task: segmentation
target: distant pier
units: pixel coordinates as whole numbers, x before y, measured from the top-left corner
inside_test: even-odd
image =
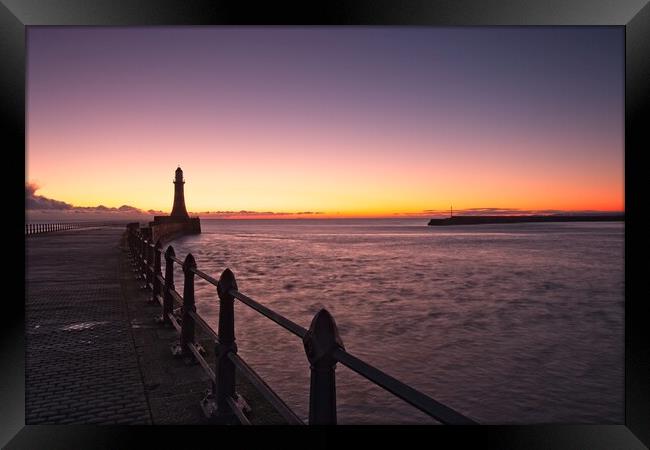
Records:
[[[524,223],[567,222],[584,222],[621,221],[625,220],[625,214],[614,214],[610,215],[521,215],[499,216],[456,216],[438,219],[431,219],[427,225],[431,226],[466,225],[491,224]]]

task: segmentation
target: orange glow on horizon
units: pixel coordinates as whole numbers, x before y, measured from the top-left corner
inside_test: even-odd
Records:
[[[208,158],[206,164],[182,164],[185,176],[185,195],[188,211],[198,214],[210,211],[247,211],[283,213],[313,212],[313,218],[340,217],[393,217],[397,215],[427,215],[426,210],[448,210],[450,203],[457,210],[482,207],[510,208],[525,210],[583,210],[620,211],[624,209],[623,174],[604,169],[583,174],[563,173],[557,168],[550,177],[545,172],[548,168],[522,170],[516,167],[504,167],[486,160],[476,162],[472,171],[454,171],[454,162],[448,163],[443,167],[433,161],[416,163],[376,157],[373,161],[352,161],[348,158],[333,158],[329,161],[279,159],[266,161],[262,152],[262,161],[253,166],[234,154],[228,167],[249,168],[218,171],[219,163]],[[176,164],[171,158],[150,164],[147,171],[138,170],[137,155],[123,150],[121,158],[114,158],[110,165],[119,169],[108,170],[109,162],[101,153],[88,155],[88,159],[80,161],[69,160],[55,166],[45,158],[30,164],[28,148],[28,173],[40,173],[48,178],[31,180],[41,187],[36,194],[84,207],[129,205],[143,210],[170,211],[173,201],[172,177]],[[69,172],[78,173],[74,178],[67,176]]]

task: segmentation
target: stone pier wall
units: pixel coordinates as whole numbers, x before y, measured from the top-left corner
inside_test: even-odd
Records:
[[[151,230],[153,242],[157,242],[160,239],[164,244],[179,236],[189,234],[201,234],[200,222],[198,218],[191,218],[185,221],[172,221],[168,220],[162,221],[154,221],[149,223]]]

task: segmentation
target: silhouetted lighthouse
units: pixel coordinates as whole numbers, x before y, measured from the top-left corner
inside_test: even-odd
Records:
[[[171,217],[182,219],[188,219],[189,217],[186,208],[184,198],[184,184],[183,173],[182,169],[178,167],[175,172],[174,188],[174,199]]]
[[[188,234],[201,234],[200,219],[197,217],[190,218],[187,211],[184,199],[184,186],[183,171],[179,166],[175,171],[174,188],[174,199],[172,211],[170,216],[154,216],[154,220],[149,223],[149,227],[140,228],[140,230],[147,238],[154,242],[160,241],[163,242],[168,242],[176,237]]]

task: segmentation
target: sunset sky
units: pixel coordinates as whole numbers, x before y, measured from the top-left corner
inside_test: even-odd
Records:
[[[624,207],[624,36],[622,27],[531,28],[267,27],[72,28],[60,27],[28,27],[26,184],[39,196],[81,207],[129,205],[144,210],[172,210],[174,169],[180,164],[184,171],[186,203],[189,211],[317,212],[325,216],[389,216],[441,209],[492,208],[623,211]]]

